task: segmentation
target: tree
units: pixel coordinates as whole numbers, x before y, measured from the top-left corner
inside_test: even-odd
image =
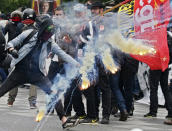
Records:
[[[1,0],[0,5],[0,10],[1,12],[8,13],[13,11],[21,7],[25,7],[30,8],[31,6],[31,4],[32,0]],[[106,3],[106,1],[109,5],[110,1],[115,1],[112,3],[117,4],[123,1],[124,0],[98,0],[102,2],[102,3]],[[61,0],[64,2],[70,2],[75,0]],[[76,0],[83,3],[84,3],[88,0]],[[97,0],[91,0],[94,1],[99,1]]]
[[[21,7],[31,7],[31,0],[1,0],[0,4],[0,8],[2,12],[7,13],[11,12]]]

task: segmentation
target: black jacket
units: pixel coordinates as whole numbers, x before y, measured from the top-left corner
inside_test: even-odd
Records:
[[[8,41],[10,41],[19,35],[22,31],[23,24],[22,23],[18,23],[8,22],[9,23],[5,26],[4,30],[4,34],[8,33]]]
[[[169,64],[171,64],[172,62],[172,38],[167,32],[167,38],[169,51],[170,60]]]
[[[5,38],[2,32],[0,30],[0,63],[4,60],[6,56],[5,45],[6,43]]]

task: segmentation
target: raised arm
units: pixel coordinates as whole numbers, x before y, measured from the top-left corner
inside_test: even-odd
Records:
[[[22,43],[25,39],[33,30],[34,29],[30,29],[28,30],[27,30],[23,32],[15,38],[7,43],[7,49],[14,48]]]
[[[69,55],[62,50],[58,45],[58,43],[57,45],[53,39],[52,44],[52,52],[59,56],[61,58],[66,62],[70,63],[74,65],[79,66],[79,63]]]

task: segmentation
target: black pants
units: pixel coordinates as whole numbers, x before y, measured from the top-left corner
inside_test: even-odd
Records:
[[[66,115],[70,114],[70,113],[72,110],[72,104],[74,109],[74,110],[78,116],[85,115],[85,111],[83,102],[82,101],[82,95],[78,87],[76,87],[77,85],[77,79],[76,79],[72,81],[71,86],[67,91],[65,94],[64,105],[64,110]],[[57,73],[64,74],[65,72],[63,64],[60,63],[55,61],[51,61],[50,68],[49,66],[48,78],[53,82],[54,79],[57,74]]]
[[[97,116],[99,116],[99,112],[100,98],[100,93],[102,93],[102,109],[103,107],[102,114],[103,118],[108,118],[110,117],[111,109],[111,90],[108,76],[106,73],[104,76],[100,76],[98,85],[95,88],[96,96],[95,100],[96,98],[96,112]]]
[[[85,110],[84,105],[82,100],[82,96],[81,92],[78,87],[78,83],[77,81],[79,80],[75,79],[71,84],[71,86],[67,91],[65,95],[64,106],[64,110],[65,108],[66,113],[70,113],[72,109],[72,104],[74,109],[74,110],[76,113],[76,115],[81,116],[85,115]]]
[[[167,69],[163,72],[160,70],[150,70],[149,78],[150,90],[150,111],[152,114],[156,114],[157,113],[158,105],[158,87],[160,81],[160,84],[165,100],[166,107],[168,111],[168,116],[171,117],[172,117],[172,92],[171,94],[170,89],[168,85],[168,79],[169,69]]]
[[[64,104],[64,108],[66,112],[66,114],[70,114],[72,110],[72,104],[74,109],[74,110],[76,113],[76,115],[81,116],[85,115],[85,110],[84,105],[82,100],[82,96],[81,92],[78,87],[78,79],[76,79],[72,81],[71,86],[67,91],[65,94]]]
[[[33,72],[29,70],[24,71],[18,70],[20,69],[16,69],[10,73],[8,77],[3,83],[0,88],[0,97],[1,97],[7,93],[7,92],[16,87],[20,85],[22,85],[26,83],[29,83],[35,85],[39,87],[47,94],[51,94],[51,89],[50,89],[52,85],[51,81],[39,71],[36,73]],[[63,107],[61,102],[60,101],[58,105],[57,115],[58,113],[60,120],[64,115]]]

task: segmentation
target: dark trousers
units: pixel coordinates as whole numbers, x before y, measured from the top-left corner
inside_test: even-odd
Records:
[[[116,98],[111,90],[111,109],[115,107],[118,107]]]
[[[117,72],[117,73],[110,76],[110,80],[111,88],[114,94],[118,104],[119,109],[122,113],[125,110],[127,110],[129,113],[131,109],[132,111],[133,105],[133,95],[134,79],[135,75],[131,73],[130,75],[131,76],[124,79],[123,75],[121,75],[121,72]]]
[[[64,96],[65,100],[64,98],[64,110],[66,115],[69,115],[72,110],[72,104],[74,109],[74,110],[78,116],[85,115],[85,111],[83,102],[82,101],[82,95],[78,87],[77,83],[77,79],[76,79],[72,81],[71,86],[67,91]],[[49,68],[48,77],[53,83],[55,78],[55,76],[58,74],[56,73],[64,74],[65,72],[63,64],[59,64],[61,63],[55,61],[51,61],[50,67]]]
[[[133,94],[135,95],[139,95],[139,94],[141,91],[140,85],[138,79],[137,75],[135,75],[134,79],[134,83]]]
[[[1,97],[7,93],[7,92],[16,87],[20,85],[22,85],[26,83],[30,83],[39,87],[47,94],[51,94],[51,89],[50,89],[52,85],[52,84],[48,78],[49,77],[44,76],[39,70],[37,73],[35,73],[29,70],[24,71],[18,70],[20,69],[15,69],[15,70],[11,72],[7,78],[3,83],[0,88],[0,97]],[[60,120],[64,115],[64,113],[63,108],[59,108],[57,111],[57,115],[58,113]],[[60,103],[59,101],[59,106],[60,104],[62,105],[61,101]],[[62,107],[61,105],[60,107]]]
[[[100,101],[101,99],[102,101],[102,114],[103,118],[108,118],[110,117],[111,109],[111,89],[109,83],[109,76],[106,74],[102,75],[100,75],[99,82],[98,84],[95,88],[96,92],[95,90],[96,95],[95,100],[96,98],[96,112],[97,116],[99,116],[99,112],[98,108],[99,110]],[[102,94],[101,97],[102,96],[100,100],[100,93]]]
[[[133,89],[135,81],[135,75],[133,74],[134,75],[130,74],[132,75],[126,79],[123,79],[123,77],[120,78],[119,86],[122,92],[123,96],[124,97],[127,110],[129,113],[133,108]]]
[[[160,70],[152,70],[148,71],[150,72],[149,76],[150,92],[150,112],[154,114],[156,114],[158,109],[158,87],[160,81],[160,84],[165,100],[166,107],[168,111],[168,116],[172,117],[172,92],[171,94],[170,89],[168,85],[168,79],[169,69],[167,69],[163,72]]]
[[[85,115],[85,111],[84,104],[82,100],[82,96],[81,92],[78,87],[78,79],[74,79],[72,82],[70,87],[65,94],[64,104],[64,108],[66,112],[66,114],[70,114],[72,110],[72,106],[73,104],[73,108],[76,113],[76,115],[81,116]]]
[[[170,87],[169,85],[171,93],[172,93],[172,78],[170,81]]]
[[[6,78],[7,76],[5,72],[1,67],[0,70],[0,76],[2,81],[0,82],[3,82]]]
[[[74,86],[73,84],[72,87],[69,93],[70,95],[67,96],[72,96],[72,102],[74,110],[76,113],[76,115],[81,116],[85,115],[86,113],[85,114],[85,109],[84,104],[82,100],[82,94],[79,88],[78,89],[77,80],[74,80],[73,82]],[[74,94],[71,94],[72,93]]]
[[[95,90],[95,86],[90,86],[89,88],[83,91],[83,93],[86,98],[87,112],[87,117],[94,119],[98,118],[97,117],[96,108],[96,101],[95,96],[96,98]]]

